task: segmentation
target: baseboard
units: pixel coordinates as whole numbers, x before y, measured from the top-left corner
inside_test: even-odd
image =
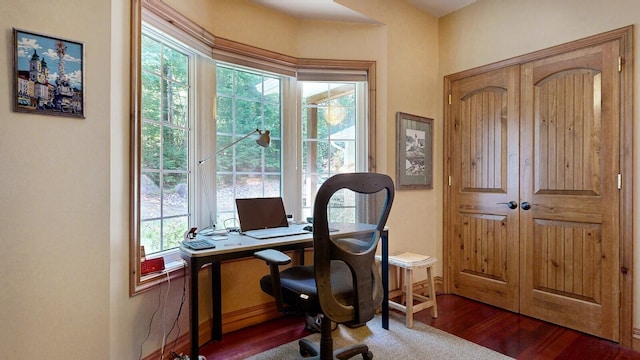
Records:
[[[282,314],[278,312],[274,303],[267,303],[223,314],[222,330],[224,334],[280,317]],[[185,354],[190,355],[190,336],[188,332],[183,334],[175,341],[167,344],[166,348],[178,354]],[[198,336],[200,345],[208,342],[211,338],[211,319],[199,325],[199,332]],[[142,360],[173,360],[166,349],[164,359],[161,359],[161,348],[144,357]]]
[[[282,313],[278,312],[275,303],[271,303],[263,304],[247,308],[224,314],[223,315],[223,320],[222,327],[223,333],[227,333],[264,322],[273,319],[283,316]],[[211,327],[210,325],[211,321],[209,319],[207,329],[209,331]],[[205,335],[206,340],[210,338],[210,332]],[[202,338],[202,333],[200,333],[200,337]]]
[[[640,329],[634,327],[632,330],[632,350],[636,351],[640,351]]]
[[[444,282],[442,277],[436,276],[434,278],[434,285],[436,290],[436,294],[444,294]]]

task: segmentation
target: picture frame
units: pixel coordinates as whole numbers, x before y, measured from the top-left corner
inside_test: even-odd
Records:
[[[433,189],[433,119],[405,113],[398,111],[396,121],[396,187],[399,190],[414,189]]]
[[[18,112],[80,118],[85,118],[84,89],[84,43],[40,34],[13,28],[14,48],[13,70],[14,76],[14,92],[13,111]]]

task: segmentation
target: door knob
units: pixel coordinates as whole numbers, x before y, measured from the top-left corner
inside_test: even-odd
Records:
[[[519,204],[515,201],[508,201],[510,202],[496,203],[499,204],[506,204],[509,209],[516,209],[518,205]]]
[[[524,210],[529,210],[531,208],[531,204],[528,202],[522,202],[521,204],[521,208]]]

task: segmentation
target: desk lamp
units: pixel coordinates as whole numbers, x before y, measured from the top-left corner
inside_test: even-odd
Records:
[[[229,148],[241,141],[256,133],[259,134],[258,139],[256,139],[256,143],[263,148],[267,148],[270,144],[270,130],[265,130],[255,129],[255,130],[234,141],[230,144],[222,148],[202,159],[198,161],[198,168],[204,163],[213,157],[218,155]],[[201,176],[201,180],[203,184],[203,188],[205,195],[205,199],[209,213],[210,225],[202,230],[211,229],[211,230],[215,229],[215,223],[214,221],[210,203],[210,197],[209,193],[205,176],[205,172],[198,169]]]

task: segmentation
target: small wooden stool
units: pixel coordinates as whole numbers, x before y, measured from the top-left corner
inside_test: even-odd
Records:
[[[389,300],[389,307],[400,311],[406,313],[406,326],[410,329],[413,325],[413,314],[427,308],[431,307],[431,316],[437,319],[437,309],[435,289],[431,270],[431,266],[437,262],[437,258],[407,252],[397,255],[389,256],[388,260],[388,264],[396,267],[396,282],[398,288],[389,292],[389,298],[400,296],[400,302],[397,302]],[[426,268],[427,272],[427,279],[429,287],[429,295],[425,296],[413,293],[413,270],[422,268]],[[402,297],[406,297],[405,305],[402,304]],[[376,260],[381,260],[381,256],[376,255]],[[419,302],[414,305],[414,299]],[[404,269],[404,277],[401,269]]]

